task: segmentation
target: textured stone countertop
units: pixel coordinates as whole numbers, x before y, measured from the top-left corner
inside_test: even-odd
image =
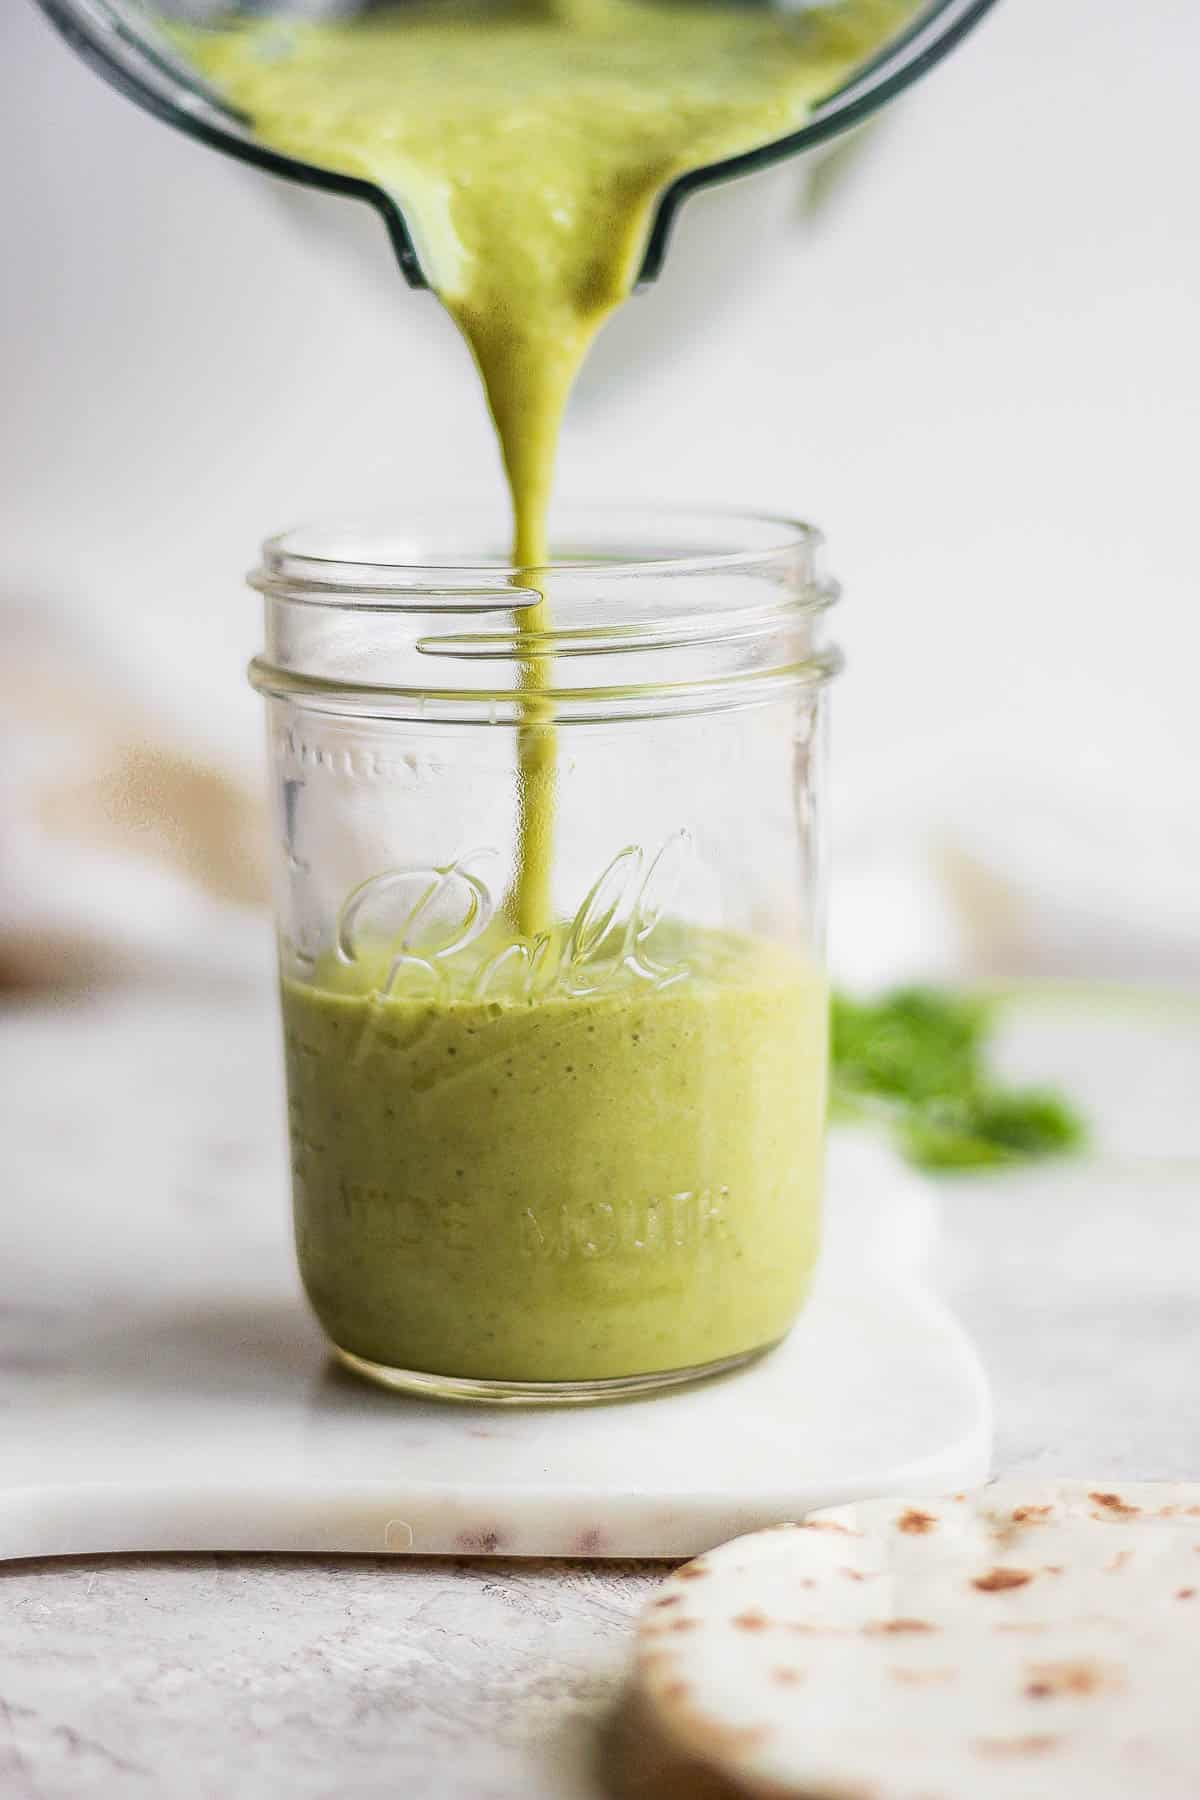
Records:
[[[623,1679],[633,1619],[661,1576],[654,1566],[211,1555],[84,1559],[0,1564],[0,1795],[3,1799],[354,1800],[460,1796],[489,1800],[585,1800],[606,1794],[603,1723]],[[1121,1002],[1085,1017],[1078,1007],[1001,1047],[1007,1061],[1031,1074],[1070,1074],[1102,1122],[1092,1156],[1052,1170],[944,1184],[939,1282],[975,1336],[994,1382],[999,1422],[997,1471],[1111,1479],[1200,1477],[1200,1203],[1200,1013],[1179,1009],[1164,1027],[1139,1005]],[[139,1001],[97,997],[17,1006],[0,1013],[0,1127],[8,1207],[51,1205],[57,1181],[88,1182],[102,1205],[142,1162],[155,1169],[148,1115],[171,1104],[172,1082],[195,1079],[185,1054],[148,1067],[144,1041],[127,1028]],[[226,1010],[229,1066],[213,1073],[212,1131],[197,1139],[190,1167],[174,1171],[173,1204],[214,1207],[223,1167],[248,1159],[262,1171],[264,1195],[283,1205],[281,1114],[265,1120],[245,1068],[276,1056],[267,994],[233,990],[154,1001],[176,1044],[185,1047],[190,1007]],[[113,1147],[72,1140],[62,1104],[63,1076],[100,1037],[124,1082],[128,1104],[114,1120]],[[21,1354],[20,1296],[5,1293],[0,1269],[0,1354]]]

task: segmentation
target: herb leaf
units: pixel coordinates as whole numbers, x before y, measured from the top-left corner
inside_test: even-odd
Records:
[[[832,1003],[833,1113],[843,1118],[881,1116],[891,1125],[902,1153],[920,1167],[945,1171],[992,1167],[1076,1150],[1086,1138],[1083,1122],[1065,1098],[1048,1089],[1010,1090],[992,1079],[985,1065],[994,1008],[985,1000],[924,987],[897,989],[872,1004],[836,994]]]

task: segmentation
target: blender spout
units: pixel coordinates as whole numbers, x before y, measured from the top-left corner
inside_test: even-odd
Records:
[[[377,184],[284,154],[258,141],[249,118],[235,109],[174,50],[159,28],[163,22],[140,0],[34,0],[70,47],[104,80],[148,112],[201,143],[282,178],[367,203],[381,216],[405,280],[416,289],[429,287],[414,238],[398,199]],[[690,194],[801,153],[859,125],[939,63],[978,23],[997,0],[929,0],[927,4],[843,84],[815,106],[802,127],[756,149],[691,170],[669,185],[658,202],[635,285],[650,285],[661,271],[679,209]]]

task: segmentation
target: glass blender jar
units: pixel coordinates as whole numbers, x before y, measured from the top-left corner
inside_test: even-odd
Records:
[[[231,106],[180,54],[164,27],[245,20],[345,19],[377,10],[378,0],[35,0],[72,48],[103,78],[150,113],[205,144],[284,178],[367,202],[381,215],[406,280],[415,288],[429,285],[400,200],[377,184],[280,153],[257,140],[250,121]],[[642,258],[637,285],[653,282],[662,267],[679,207],[692,192],[742,175],[821,144],[857,126],[939,63],[990,9],[996,0],[927,0],[900,30],[833,92],[813,108],[802,127],[754,150],[689,171],[670,184],[660,196]]]

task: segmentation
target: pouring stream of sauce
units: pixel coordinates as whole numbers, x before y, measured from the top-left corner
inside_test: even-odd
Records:
[[[294,157],[368,179],[396,195],[415,233],[430,282],[461,328],[479,367],[511,490],[516,579],[541,591],[542,602],[520,616],[531,637],[547,629],[548,514],[561,424],[574,378],[601,324],[633,287],[657,200],[679,175],[781,138],[915,13],[918,0],[832,0],[791,13],[723,4],[644,4],[639,0],[431,0],[340,23],[285,25],[276,20],[182,34],[192,60],[252,119],[262,140]],[[530,654],[520,669],[527,707],[519,733],[519,825],[511,914],[518,935],[531,939],[551,925],[556,754],[549,657]]]

